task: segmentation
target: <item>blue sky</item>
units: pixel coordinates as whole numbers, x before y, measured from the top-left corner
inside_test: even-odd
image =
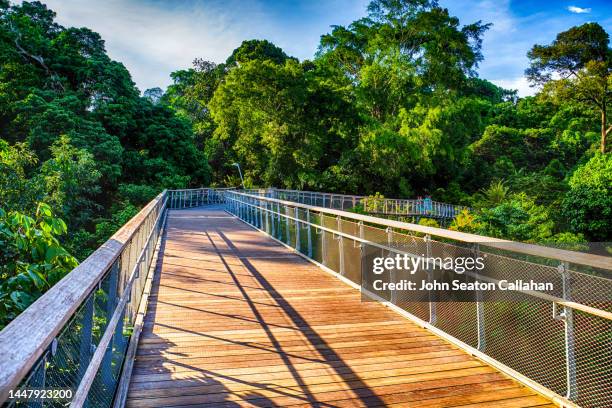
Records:
[[[107,49],[111,57],[124,63],[141,90],[157,86],[164,88],[170,83],[169,73],[177,69],[189,67],[196,56],[221,63],[244,39],[264,38],[274,42],[288,53],[301,59],[312,58],[319,42],[320,35],[330,31],[330,25],[345,25],[365,15],[368,0],[288,0],[282,1],[260,0],[41,0],[57,13],[59,22],[66,26],[86,26],[100,33],[106,41]],[[519,90],[520,96],[534,93],[523,77],[523,72],[527,65],[526,53],[534,43],[550,43],[557,33],[575,25],[593,21],[600,23],[612,35],[612,0],[582,0],[578,1],[440,0],[441,5],[447,8],[465,24],[480,20],[494,24],[485,35],[483,49],[485,59],[479,69],[479,76],[505,87]]]

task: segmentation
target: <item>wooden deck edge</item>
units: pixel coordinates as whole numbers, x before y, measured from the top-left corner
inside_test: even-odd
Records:
[[[164,217],[162,231],[159,236],[154,257],[151,263],[144,286],[142,295],[132,333],[124,361],[119,382],[115,394],[113,408],[124,408],[126,403],[131,376],[133,369],[134,361],[138,346],[140,335],[142,331],[144,319],[147,311],[148,299],[151,292],[152,285],[159,258],[159,254],[166,230],[167,215],[169,210],[167,208]]]
[[[264,234],[276,242],[282,245],[297,255],[317,266],[322,270],[338,279],[357,290],[368,297],[378,302],[423,328],[428,330],[461,349],[481,361],[507,375],[518,382],[530,388],[542,396],[551,400],[556,406],[564,408],[581,408],[577,404],[534,381],[522,374],[458,339],[451,336],[438,328],[371,292],[315,260],[308,257],[282,241],[272,236],[265,231],[245,222],[225,209],[226,213],[239,220],[251,228]]]

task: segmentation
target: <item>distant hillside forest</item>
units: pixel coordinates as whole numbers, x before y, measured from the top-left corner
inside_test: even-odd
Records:
[[[569,28],[548,44],[532,46],[525,75],[540,90],[535,97],[518,98],[516,94],[477,77],[477,65],[482,61],[481,44],[489,25],[481,22],[463,25],[435,0],[373,0],[364,17],[346,26],[334,26],[322,39],[313,60],[298,61],[267,40],[246,40],[222,64],[196,58],[192,67],[172,73],[173,84],[165,91],[157,88],[139,92],[124,65],[108,57],[102,37],[87,28],[63,27],[55,22],[55,13],[39,1],[11,5],[7,0],[0,1],[0,314],[10,315],[23,308],[105,240],[163,188],[240,185],[234,162],[241,163],[247,186],[264,186],[404,198],[429,195],[435,200],[471,206],[472,211],[461,215],[450,228],[520,241],[569,244],[609,240],[612,235],[612,164],[608,136],[612,131],[609,108],[612,103],[612,53],[607,32],[595,22]]]

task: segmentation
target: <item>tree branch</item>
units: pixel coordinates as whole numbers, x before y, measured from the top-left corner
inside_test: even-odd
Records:
[[[10,23],[9,26],[12,32],[15,33],[14,43],[17,49],[18,53],[24,57],[33,61],[43,68],[47,74],[55,84],[57,84],[62,91],[66,91],[63,85],[58,79],[58,75],[51,71],[44,61],[44,58],[41,56],[32,54],[22,47],[19,42],[21,35]]]

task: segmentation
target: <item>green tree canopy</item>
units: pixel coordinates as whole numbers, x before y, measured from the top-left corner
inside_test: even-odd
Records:
[[[609,123],[608,113],[612,102],[612,50],[609,46],[609,35],[598,23],[587,23],[559,33],[551,45],[535,45],[528,54],[532,64],[526,71],[528,78],[535,84],[547,84],[545,90],[561,99],[571,99],[596,109],[600,116],[600,151],[605,154],[607,147],[607,137],[612,131],[612,127]],[[553,75],[557,75],[558,79],[553,79]]]

